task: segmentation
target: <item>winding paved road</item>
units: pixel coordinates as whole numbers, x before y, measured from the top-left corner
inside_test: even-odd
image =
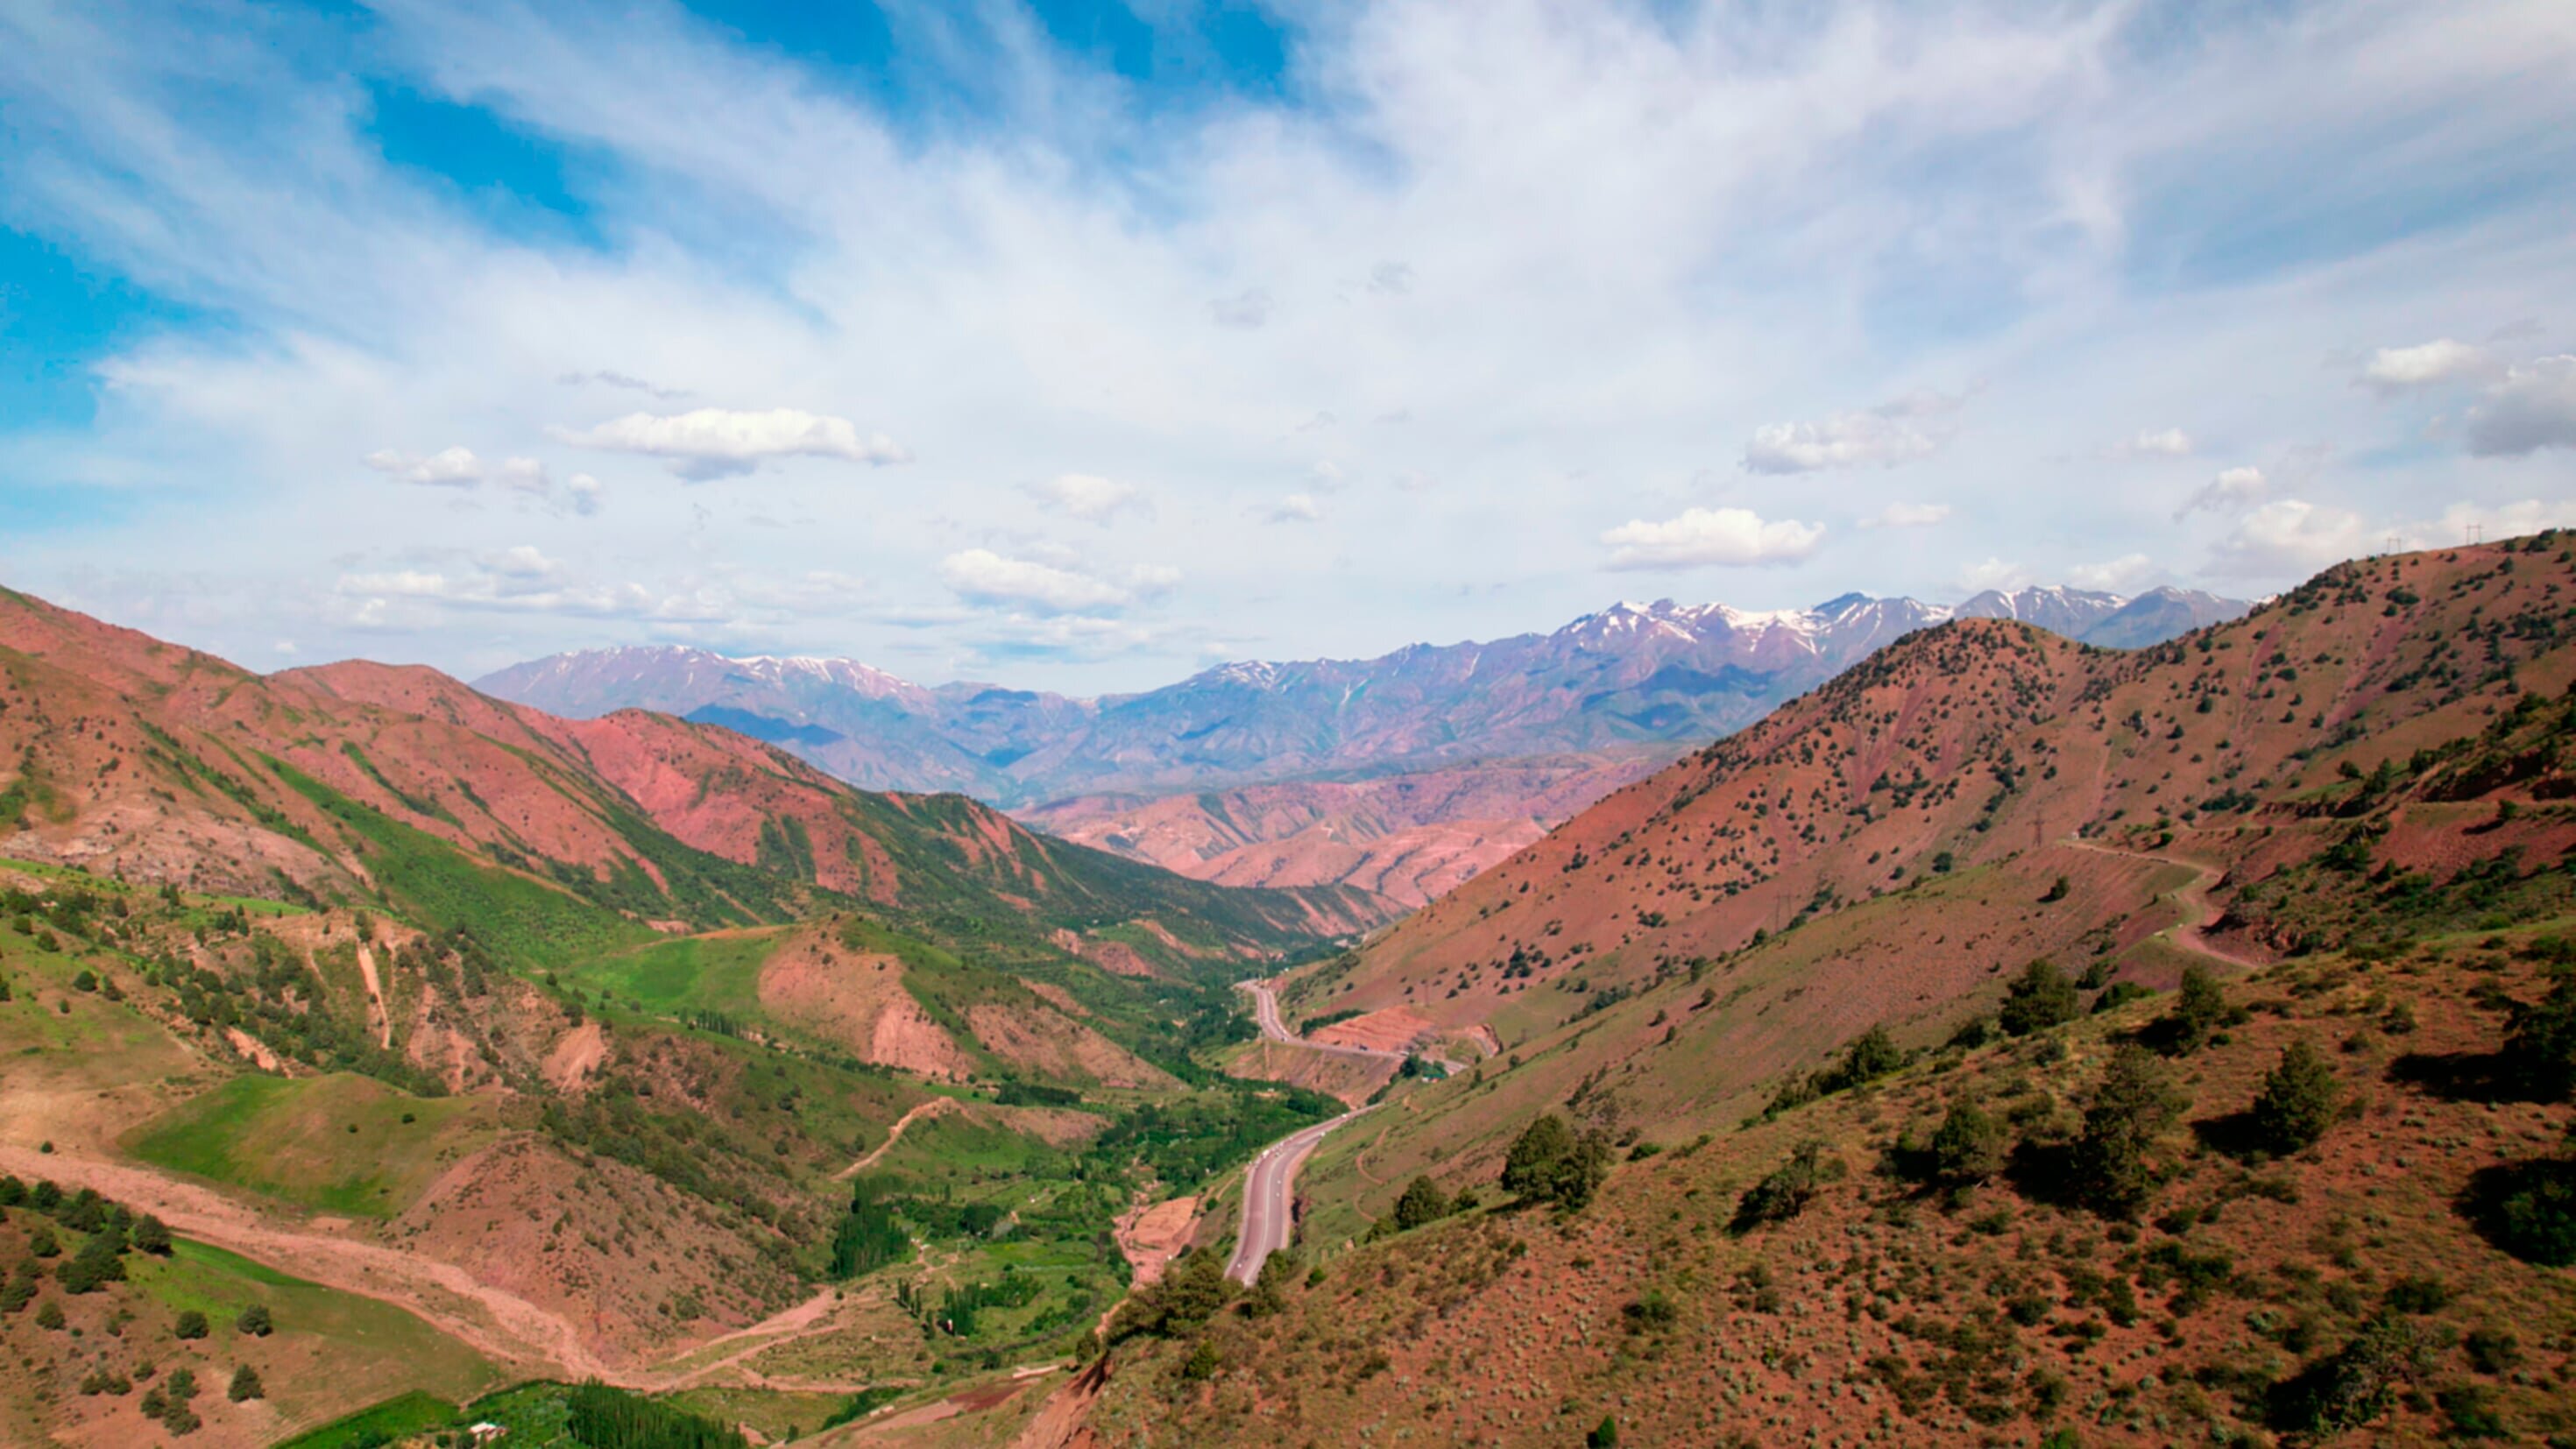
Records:
[[[1287,1247],[1294,1230],[1294,1175],[1327,1134],[1372,1109],[1364,1106],[1330,1120],[1303,1128],[1264,1149],[1247,1171],[1237,1249],[1226,1270],[1229,1277],[1247,1285],[1254,1281],[1268,1256]],[[1248,981],[1239,985],[1254,996],[1256,1024],[1266,1040],[1325,1053],[1365,1059],[1403,1061],[1405,1053],[1310,1042],[1287,1031],[1274,993],[1266,982]]]

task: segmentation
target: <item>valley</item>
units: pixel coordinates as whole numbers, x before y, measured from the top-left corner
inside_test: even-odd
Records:
[[[1434,1442],[1557,1442],[1611,1420],[1645,1438],[1849,1429],[1844,1396],[1896,1439],[2084,1415],[2086,1441],[2278,1428],[2294,1369],[2370,1325],[2367,1278],[2230,1278],[2146,1330],[2139,1295],[2206,1257],[2298,1267],[2289,1230],[2221,1209],[2254,1193],[2308,1205],[2298,1233],[2366,1235],[2461,1305],[2511,1301],[2532,1325],[2576,1308],[2476,1194],[2545,1167],[2560,1108],[2543,1095],[2464,1133],[2477,1099],[2425,1096],[2551,991],[2576,825],[2564,812],[2576,574],[2557,535],[2345,565],[2249,615],[2137,651],[2088,646],[2011,618],[1961,618],[1905,635],[1745,729],[1659,767],[1635,755],[1607,794],[1406,914],[1403,890],[1207,882],[1041,833],[962,797],[866,793],[739,733],[630,709],[568,721],[420,672],[347,665],[261,677],[11,595],[1,635],[0,776],[0,1264],[19,1264],[10,1433],[77,1444],[166,1431],[206,1444],[340,1444],[492,1420],[539,1444],[585,1414],[658,1414],[800,1443],[1059,1445],[1308,1441],[1325,1398]],[[2139,1045],[2188,1079],[2196,1133],[2151,1133],[2151,1210],[2104,1211],[2047,1173],[2080,1144],[2100,1074]],[[2362,1019],[2335,1069],[2339,1099],[2408,1129],[2338,1129],[2338,1157],[2249,1158],[2226,1125],[2289,1041]],[[2303,1319],[2260,1387],[2120,1367],[2207,1360],[2197,1305],[2216,1294]],[[1919,1184],[1929,1120],[1981,1100],[2020,1134],[2010,1171]],[[2519,1379],[2422,1369],[2427,1388],[2542,1427],[2567,1351],[2541,1328]],[[2215,984],[2220,1027],[2177,1049],[2164,1022]],[[144,1391],[181,1366],[200,1384],[252,1371],[256,1397]],[[1800,1176],[1784,1215],[1744,1205],[1786,1156]],[[1937,1321],[1879,1293],[1893,1282],[1944,1284]],[[1248,786],[1204,807],[1211,823],[1283,806]],[[361,1322],[401,1365],[359,1373]],[[2406,1170],[2423,1180],[2401,1201],[2368,1185]],[[1412,786],[1354,783],[1371,810]],[[1725,1392],[1673,1397],[1676,1371]]]

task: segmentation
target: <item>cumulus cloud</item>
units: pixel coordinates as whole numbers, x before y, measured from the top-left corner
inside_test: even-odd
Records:
[[[587,473],[574,473],[567,481],[567,490],[574,512],[584,516],[597,515],[604,503],[604,488],[598,479]]]
[[[389,448],[372,453],[364,459],[366,466],[410,485],[472,489],[492,481],[519,491],[544,492],[547,485],[544,467],[536,458],[512,457],[492,465],[464,446],[452,446],[426,456],[413,456]]]
[[[2159,571],[2150,558],[2143,553],[2134,553],[2105,562],[2075,566],[2067,571],[2067,581],[2075,587],[2126,595],[2132,593],[2151,581]]]
[[[2258,467],[2238,466],[2225,469],[2195,492],[2175,511],[2174,519],[2178,522],[2197,512],[2205,510],[2219,512],[2260,500],[2268,486],[2266,477]]]
[[[1688,509],[1676,518],[1659,522],[1636,520],[1604,532],[1599,540],[1613,550],[1607,566],[1616,570],[1678,569],[1705,566],[1748,566],[1791,562],[1811,556],[1823,536],[1824,527],[1794,520],[1766,521],[1747,509]]]
[[[1868,465],[1893,466],[1927,457],[1939,450],[1956,433],[1952,418],[1964,399],[1925,391],[1863,411],[1839,413],[1822,420],[1770,424],[1758,427],[1741,460],[1745,470],[1767,474],[1787,474]]]
[[[1114,612],[1135,602],[1140,595],[1163,592],[1178,582],[1179,571],[1150,565],[1131,571],[1126,583],[1117,583],[1071,567],[1004,556],[980,547],[951,554],[942,560],[939,571],[944,582],[963,599],[974,604],[1029,608],[1045,614],[1094,614]]]
[[[2282,499],[2260,506],[2246,515],[2217,547],[2216,567],[2218,572],[2245,575],[2307,574],[2323,566],[2369,552],[2375,541],[2361,516],[2351,511],[2295,499]]]
[[[1935,526],[1948,520],[1954,511],[1949,504],[1929,504],[1897,502],[1888,505],[1877,512],[1862,519],[1860,526],[1864,528],[1915,528]]]
[[[2110,450],[2116,457],[2184,457],[2193,454],[2195,444],[2190,435],[2180,428],[2170,427],[2161,429],[2142,429],[2130,439],[2114,445]]]
[[[1268,513],[1268,521],[1275,523],[1310,523],[1320,521],[1323,515],[1320,505],[1312,495],[1304,493],[1292,493],[1281,499]]]
[[[2576,449],[2576,354],[2540,358],[2527,365],[2513,367],[2468,415],[2466,434],[2469,451],[2478,457],[2521,456],[2549,447]]]
[[[558,428],[550,431],[560,441],[595,450],[632,453],[669,459],[672,472],[692,482],[748,474],[765,461],[795,457],[833,458],[881,467],[912,462],[911,453],[882,433],[863,435],[850,420],[784,408],[753,412],[707,408],[667,416],[637,412],[581,430]]]
[[[1997,557],[1991,557],[1984,561],[1965,566],[1958,580],[1958,588],[1971,595],[1991,590],[2008,592],[2024,587],[2032,581],[2030,573],[2020,564],[2005,561]]]
[[[2386,395],[2492,373],[2495,364],[2486,352],[2477,346],[2445,338],[2413,346],[2377,349],[2371,356],[2356,381]]]
[[[1150,512],[1142,489],[1131,483],[1088,474],[1068,473],[1040,483],[1027,485],[1024,491],[1051,510],[1076,519],[1106,525],[1122,511]]]

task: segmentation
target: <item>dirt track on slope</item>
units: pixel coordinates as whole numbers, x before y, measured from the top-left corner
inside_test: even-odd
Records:
[[[2170,897],[2183,912],[2183,919],[2163,933],[2184,949],[2250,970],[2271,964],[2266,960],[2238,954],[2212,940],[2206,932],[2224,916],[2223,910],[2212,905],[2207,894],[2224,877],[2223,869],[2176,858],[2123,849],[2069,837],[2060,843],[2077,849],[2193,870],[2194,880],[2170,893]]]

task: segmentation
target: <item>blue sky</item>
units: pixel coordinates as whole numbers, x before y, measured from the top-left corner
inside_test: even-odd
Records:
[[[2268,592],[2354,551],[2576,520],[2576,10],[2557,0],[2242,5],[1606,3],[583,4],[407,0],[298,6],[0,0],[0,581],[268,668],[359,654],[472,672],[562,648],[655,641],[856,656],[923,681],[975,676],[1085,692],[1150,686],[1222,658],[1340,655],[1549,627],[1621,596],[1788,607],[1855,590],[1944,598],[2025,581]]]

